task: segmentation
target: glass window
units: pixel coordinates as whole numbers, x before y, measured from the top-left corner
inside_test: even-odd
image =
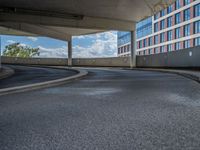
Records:
[[[195,17],[200,16],[200,4],[198,4],[194,6],[194,15]]]
[[[176,43],[175,44],[175,50],[179,50],[181,46],[181,44],[182,43],[178,42]]]
[[[147,47],[147,39],[144,39],[143,43],[144,41],[144,47]]]
[[[143,41],[139,41],[139,48],[142,48],[143,47],[142,42]]]
[[[190,34],[190,24],[188,24],[184,26],[184,36],[189,36]]]
[[[149,46],[152,46],[153,44],[153,38],[151,36],[149,39]]]
[[[194,24],[194,32],[195,34],[200,33],[200,19],[198,22],[197,20]]]
[[[171,5],[167,7],[167,12],[168,14],[172,12],[173,10],[173,5]]]
[[[160,48],[160,52],[163,53],[165,52],[165,46],[161,46]]]
[[[165,20],[161,20],[160,25],[160,30],[164,29],[165,27]]]
[[[160,36],[160,43],[164,42],[165,38],[165,34],[163,33],[161,33]]]
[[[167,27],[171,27],[172,25],[172,17],[168,17],[167,20]]]
[[[184,9],[184,21],[186,21],[190,19],[190,9],[186,9],[185,11]]]
[[[195,45],[196,46],[200,46],[200,37],[196,38],[195,39],[194,43]]]
[[[157,47],[155,48],[155,52],[156,54],[160,53],[159,50],[159,48]]]
[[[184,0],[184,6],[190,4],[190,0]]]
[[[157,34],[154,38],[154,43],[157,44],[158,44],[158,36]]]
[[[118,45],[119,46],[121,46],[126,44],[130,42],[131,41],[131,37],[130,32],[125,32],[119,31],[118,33],[117,31]]]
[[[163,17],[165,14],[165,9],[164,9],[160,11],[160,17]]]
[[[149,54],[153,54],[153,49],[149,49]]]
[[[173,46],[174,45],[170,44],[166,47],[168,48],[168,52],[173,51]]]
[[[157,20],[159,17],[159,13],[158,13],[154,15],[154,20]]]
[[[136,31],[137,39],[144,37],[151,34],[152,32],[152,17],[150,17],[141,21],[136,24]]]
[[[175,24],[177,24],[181,23],[181,17],[180,13],[176,13],[178,14],[175,14]]]
[[[172,30],[171,30],[167,32],[167,40],[170,41],[171,41],[173,37]]]
[[[181,37],[181,31],[180,33],[181,28],[179,27],[180,28],[176,28],[175,31],[175,38],[177,39]]]
[[[175,8],[176,10],[180,8],[181,7],[180,0],[176,0],[175,4]]]
[[[186,40],[185,42],[184,40],[184,48],[190,48],[190,40]]]
[[[154,32],[157,32],[158,30],[158,23],[155,23],[154,26]]]

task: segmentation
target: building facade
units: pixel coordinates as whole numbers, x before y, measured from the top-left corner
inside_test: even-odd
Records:
[[[141,22],[137,23],[136,27],[137,47],[137,55],[149,55],[161,53],[166,53],[172,51],[179,50],[196,46],[200,46],[200,0],[176,0],[176,2],[153,16],[141,21]],[[130,32],[118,32],[118,56],[123,57],[130,56]]]

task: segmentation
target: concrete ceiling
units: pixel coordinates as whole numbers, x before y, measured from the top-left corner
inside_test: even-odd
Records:
[[[26,24],[26,29],[28,25],[40,26],[40,29],[45,28],[49,31],[55,32],[57,34],[59,33],[69,35],[76,35],[87,34],[105,31],[106,30],[117,30],[132,31],[135,27],[135,23],[146,17],[150,16],[154,13],[160,10],[170,4],[176,0],[41,0],[0,0],[0,25],[5,27],[23,31],[28,32],[21,27],[21,24]],[[33,31],[32,33],[31,30],[27,31],[34,34],[41,35]],[[15,26],[11,25],[15,23]],[[54,35],[52,33],[51,37]],[[58,35],[54,37],[57,38]],[[68,38],[65,39],[68,40]]]

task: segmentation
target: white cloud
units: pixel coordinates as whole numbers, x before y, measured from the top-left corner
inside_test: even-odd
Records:
[[[36,37],[28,37],[26,38],[34,42],[38,40],[38,38]]]
[[[58,48],[46,48],[42,46],[38,46],[40,54],[39,57],[43,57],[47,58],[45,57],[50,58],[67,58],[67,50],[66,46],[65,46]]]
[[[16,43],[16,41],[12,40],[7,40],[6,42],[10,44]]]
[[[113,57],[117,56],[117,36],[116,32],[112,31],[108,32],[100,33],[98,34],[85,36],[85,38],[90,37],[92,41],[92,44],[87,46],[88,47],[82,47],[78,45],[75,45],[73,48],[73,57],[81,58],[86,57],[90,58],[93,57]]]

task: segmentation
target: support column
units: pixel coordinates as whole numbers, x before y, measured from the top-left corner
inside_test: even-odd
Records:
[[[130,65],[131,69],[132,68],[136,67],[136,32],[135,31],[131,31],[131,52]]]
[[[68,42],[68,66],[71,67],[72,65],[72,38],[70,38],[70,40]]]

